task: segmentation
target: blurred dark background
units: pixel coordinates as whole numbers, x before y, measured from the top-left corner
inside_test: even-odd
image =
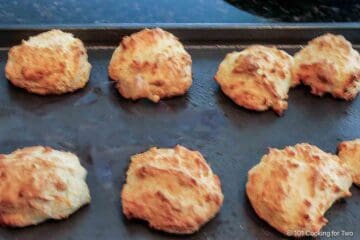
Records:
[[[67,24],[71,23],[78,24],[125,23],[248,23],[271,22],[358,22],[360,18],[360,1],[350,0],[302,0],[298,1],[290,0],[188,0],[57,0],[53,1],[47,0],[24,0],[12,1],[0,0],[0,24],[4,25],[11,24]]]

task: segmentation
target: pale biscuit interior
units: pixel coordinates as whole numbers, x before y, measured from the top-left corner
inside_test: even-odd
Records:
[[[345,141],[339,144],[338,149],[338,154],[339,158],[345,162],[348,166],[348,168],[351,173],[353,180],[354,183],[358,186],[360,186],[360,139],[354,139],[356,140],[349,141]]]

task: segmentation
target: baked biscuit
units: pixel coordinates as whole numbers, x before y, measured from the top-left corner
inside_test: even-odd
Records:
[[[350,172],[352,176],[353,182],[358,186],[360,186],[360,139],[354,139],[356,140],[349,141],[345,141],[339,144],[338,149],[338,154],[339,158],[345,162],[348,166]]]
[[[302,82],[306,85],[310,86],[313,94],[321,96],[325,93],[331,93],[334,97],[349,100],[355,98],[360,89],[360,56],[358,52],[352,48],[352,45],[341,35],[326,34],[312,40],[301,50],[294,55],[294,61],[293,74],[294,82]]]
[[[170,33],[158,28],[153,29],[146,29],[123,38],[120,44],[116,49],[112,56],[108,70],[110,78],[116,82],[116,87],[122,96],[125,98],[134,100],[142,98],[146,98],[157,103],[160,99],[174,96],[183,95],[190,87],[192,83],[191,67],[192,61],[190,56],[176,37]]]
[[[127,218],[136,218],[146,220],[153,228],[171,233],[182,234],[189,234],[198,230],[201,226],[214,217],[219,210],[223,202],[223,196],[219,178],[212,171],[201,154],[196,151],[191,151],[179,145],[174,148],[166,149],[152,148],[146,152],[132,156],[130,166],[127,172],[127,179],[121,194],[123,211]]]
[[[87,172],[80,164],[79,160],[73,153],[58,151],[48,147],[36,146],[17,150],[7,155],[0,155],[0,224],[15,227],[22,227],[30,225],[34,225],[49,219],[61,219],[67,217],[85,204],[90,203],[90,197],[89,190],[85,181]]]
[[[252,205],[258,216],[282,233],[289,236],[301,236],[317,234],[324,225],[329,221],[323,215],[337,199],[351,196],[349,189],[352,183],[352,180],[347,168],[337,156],[324,152],[315,146],[303,143],[282,150],[274,149],[270,149],[268,154],[263,157],[260,163],[251,169],[248,174],[248,181],[246,185],[247,194]]]
[[[215,79],[219,84],[223,92],[237,104],[248,109],[259,111],[263,111],[271,108],[280,115],[288,106],[287,101],[289,88],[292,86],[291,76],[292,57],[285,52],[274,47],[267,47],[259,45],[253,45],[240,52],[234,52],[227,54],[225,58],[221,63],[215,76]]]
[[[29,41],[22,41],[22,44],[11,48],[8,55],[8,59],[5,70],[6,76],[8,80],[18,87],[23,88],[30,92],[42,95],[55,94],[63,94],[68,92],[72,92],[85,86],[88,81],[91,67],[88,61],[87,53],[81,40],[74,38],[72,34],[63,32],[59,30],[51,30],[29,38]]]

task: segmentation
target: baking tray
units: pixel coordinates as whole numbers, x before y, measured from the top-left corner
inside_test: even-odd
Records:
[[[142,29],[146,25],[68,26],[59,26],[85,41],[88,49],[89,60],[93,67],[88,85],[83,89],[71,94],[44,97],[31,94],[8,83],[5,78],[4,71],[9,47],[19,43],[22,39],[55,26],[0,26],[0,153],[7,153],[19,147],[34,145],[45,145],[77,153],[88,172],[87,182],[91,190],[92,202],[64,221],[51,221],[35,226],[18,229],[0,228],[0,239],[38,240],[43,239],[198,239],[281,239],[286,238],[255,215],[245,193],[248,170],[260,161],[261,156],[268,152],[268,147],[282,147],[308,141],[333,154],[339,141],[360,137],[360,96],[350,103],[327,96],[321,98],[311,95],[306,87],[293,88],[289,94],[289,108],[281,118],[271,111],[257,112],[246,110],[236,105],[223,94],[213,79],[219,63],[228,52],[241,49],[250,44],[258,43],[275,45],[293,54],[308,40],[323,33],[328,32],[343,34],[359,49],[360,45],[360,28],[358,24],[316,25],[201,25],[167,25],[160,26],[180,37],[193,59],[193,85],[186,95],[154,103],[147,100],[129,101],[119,96],[107,74],[107,68],[112,52],[123,36]],[[144,221],[127,221],[122,214],[119,193],[124,182],[130,156],[146,150],[152,146],[171,147],[179,143],[189,148],[199,150],[205,157],[216,174],[220,177],[225,198],[221,212],[198,232],[192,235],[182,236],[171,235],[150,229]],[[352,197],[338,202],[325,214],[330,221],[322,230],[328,232],[339,232],[340,239],[344,238],[341,231],[353,232],[353,239],[360,239],[360,189],[351,187]]]

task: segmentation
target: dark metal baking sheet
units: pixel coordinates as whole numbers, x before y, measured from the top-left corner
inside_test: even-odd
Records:
[[[40,225],[21,229],[0,228],[0,239],[38,240],[43,239],[178,239],[281,239],[285,238],[257,217],[249,203],[244,190],[248,171],[267,151],[268,147],[282,147],[302,142],[312,143],[329,152],[335,152],[338,141],[360,137],[360,97],[351,102],[337,100],[327,96],[321,98],[311,95],[304,86],[289,91],[289,108],[281,118],[271,111],[259,113],[246,110],[236,105],[222,93],[213,78],[219,63],[228,52],[242,48],[251,43],[264,43],[277,45],[292,54],[307,40],[324,32],[344,33],[359,50],[360,38],[359,27],[355,25],[339,26],[301,26],[293,25],[279,27],[269,26],[219,26],[207,27],[171,26],[165,27],[179,36],[184,42],[193,59],[193,85],[186,95],[162,101],[156,104],[143,100],[133,102],[122,98],[114,88],[107,75],[107,66],[115,46],[123,35],[138,30],[142,26],[109,26],[105,28],[65,27],[88,44],[89,59],[93,67],[89,83],[85,88],[71,94],[44,97],[30,94],[9,84],[4,75],[8,47],[19,43],[22,37],[47,29],[43,26],[31,29],[11,28],[0,28],[0,118],[0,153],[7,153],[19,147],[34,145],[45,145],[74,152],[81,158],[81,162],[88,171],[87,181],[91,191],[92,200],[90,204],[63,221],[49,221]],[[173,147],[176,143],[201,151],[221,179],[225,200],[220,213],[197,233],[189,236],[175,236],[152,230],[143,221],[127,221],[122,214],[119,193],[125,178],[130,155],[147,150],[150,146]],[[360,189],[351,187],[352,197],[338,202],[325,214],[330,221],[322,230],[328,232],[339,232],[339,239],[343,239],[341,231],[353,232],[353,239],[360,239]]]

